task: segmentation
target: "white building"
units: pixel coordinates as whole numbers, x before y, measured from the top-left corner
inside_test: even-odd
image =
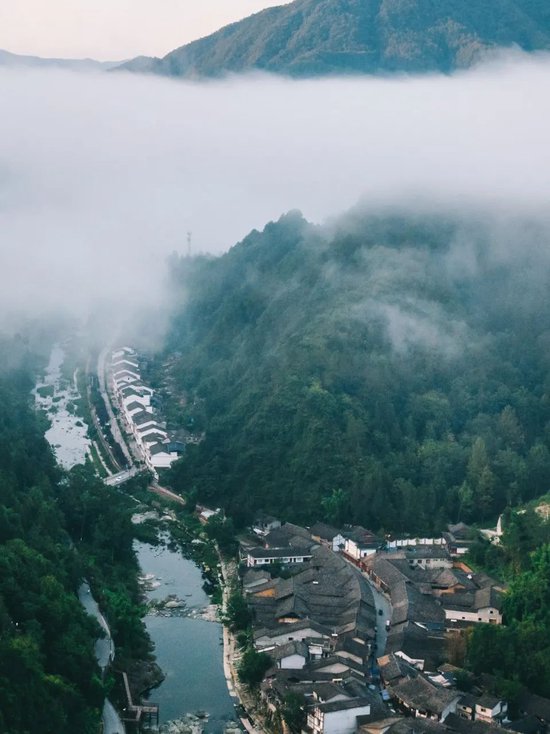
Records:
[[[358,716],[369,715],[371,708],[369,700],[357,698],[349,700],[338,700],[326,703],[316,704],[309,709],[307,715],[307,727],[315,734],[355,734]]]

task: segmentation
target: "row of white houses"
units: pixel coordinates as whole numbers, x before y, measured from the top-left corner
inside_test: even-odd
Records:
[[[154,390],[142,382],[137,354],[133,348],[127,346],[113,350],[111,361],[111,376],[113,392],[120,407],[120,413],[127,429],[133,436],[140,452],[147,466],[157,476],[157,469],[168,468],[180,456],[184,449],[184,445],[170,437],[154,406]]]

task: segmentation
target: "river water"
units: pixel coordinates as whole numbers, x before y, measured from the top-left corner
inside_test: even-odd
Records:
[[[197,618],[210,602],[202,587],[202,574],[196,564],[164,546],[155,547],[135,542],[135,548],[143,574],[151,574],[155,580],[147,594],[150,599],[161,600],[172,594],[185,603],[185,609],[177,612],[187,616],[165,616],[149,614],[145,620],[148,631],[154,644],[157,661],[167,677],[150,695],[151,700],[160,705],[160,723],[181,718],[189,713],[206,712],[208,716],[204,723],[204,730],[210,734],[222,732],[228,722],[234,719],[233,702],[229,695],[223,671],[222,627],[219,623]],[[85,462],[90,443],[87,437],[87,426],[70,411],[70,403],[79,397],[73,384],[64,384],[61,370],[65,354],[57,344],[52,350],[44,380],[36,385],[34,393],[37,406],[47,412],[52,425],[45,435],[55,452],[58,462],[66,469]],[[115,652],[107,624],[86,582],[79,588],[79,599],[89,614],[95,617],[106,631],[106,637],[96,641],[95,650],[98,663],[103,671]],[[124,734],[124,727],[112,704],[106,699],[103,714],[104,734]],[[40,388],[47,388],[48,395],[40,395]]]
[[[61,369],[65,356],[64,352],[60,345],[55,345],[52,350],[49,363],[43,381],[36,384],[34,392],[36,405],[46,412],[51,425],[45,436],[52,447],[58,462],[63,468],[68,469],[75,465],[84,463],[86,455],[89,451],[90,441],[87,436],[87,427],[81,419],[69,410],[70,406],[79,396],[74,385],[63,380]]]
[[[71,403],[80,397],[75,385],[71,383],[66,384],[62,377],[62,367],[65,355],[61,346],[57,344],[53,347],[43,381],[37,382],[34,392],[36,406],[46,412],[51,425],[44,435],[54,451],[58,463],[67,470],[78,464],[84,464],[90,444],[87,434],[88,426],[69,409]],[[87,582],[83,582],[78,591],[79,598],[87,613],[95,617],[106,632],[106,637],[95,641],[95,653],[102,673],[115,652],[108,626],[91,592]],[[110,702],[106,699],[102,716],[104,734],[125,734],[125,729],[116,711]]]
[[[150,700],[160,705],[160,723],[180,718],[188,713],[205,712],[209,715],[204,725],[205,731],[215,734],[223,731],[228,723],[235,719],[234,703],[229,695],[223,669],[223,635],[221,623],[200,619],[201,614],[209,604],[209,599],[202,587],[203,581],[200,569],[190,560],[164,546],[155,547],[150,545],[136,542],[135,546],[142,572],[155,587],[148,590],[147,597],[151,600],[163,600],[172,595],[186,604],[183,611],[148,614],[145,619],[147,629],[155,645],[156,658],[166,677],[159,687],[150,692]]]

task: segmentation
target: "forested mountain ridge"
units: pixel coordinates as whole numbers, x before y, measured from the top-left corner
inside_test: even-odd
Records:
[[[421,532],[441,528],[447,520],[489,521],[507,505],[545,493],[550,483],[549,425],[550,310],[546,296],[549,283],[548,231],[533,222],[500,222],[474,214],[463,217],[398,213],[376,216],[357,212],[329,228],[315,228],[294,212],[250,235],[221,258],[183,259],[174,269],[175,286],[185,293],[186,304],[174,321],[168,344],[175,384],[195,398],[183,419],[206,430],[206,439],[172,469],[173,485],[188,492],[193,487],[201,500],[222,505],[244,523],[258,507],[304,523],[323,517],[334,522],[355,521],[379,529]]]
[[[228,73],[258,70],[294,76],[314,76],[339,73],[446,72],[470,66],[488,51],[515,46],[527,51],[550,49],[550,10],[545,0],[493,0],[486,2],[474,0],[308,0],[297,0],[287,5],[269,8],[223,28],[211,35],[178,48],[160,59],[140,57],[119,67],[126,70],[192,78],[218,76]]]

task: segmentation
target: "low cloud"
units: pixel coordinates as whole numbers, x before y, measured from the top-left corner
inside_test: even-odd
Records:
[[[512,56],[458,75],[411,78],[296,81],[258,75],[205,83],[190,83],[122,74],[84,75],[54,71],[0,70],[0,263],[3,275],[0,304],[4,316],[15,312],[38,313],[57,306],[80,315],[100,299],[110,320],[141,305],[153,312],[164,303],[162,280],[167,255],[187,252],[187,232],[191,232],[191,251],[223,252],[249,232],[294,207],[318,223],[364,200],[372,207],[403,203],[462,211],[472,207],[489,209],[498,225],[500,215],[542,217],[550,196],[550,150],[547,127],[550,116],[550,56]],[[464,268],[476,269],[478,255],[467,238],[449,254]],[[515,241],[507,237],[495,252],[506,258]],[[401,324],[401,313],[387,313],[390,324]]]

